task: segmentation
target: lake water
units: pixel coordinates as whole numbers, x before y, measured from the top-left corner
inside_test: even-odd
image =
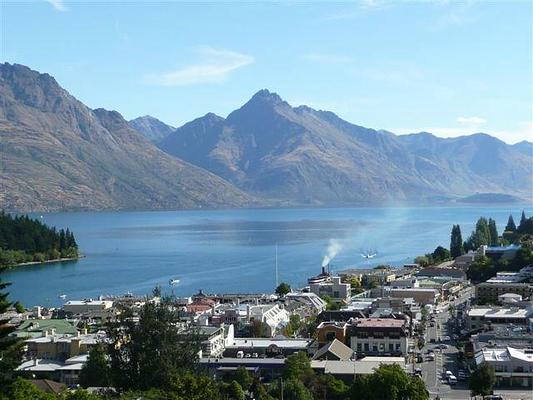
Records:
[[[74,231],[81,251],[87,257],[75,262],[58,263],[17,268],[6,273],[3,279],[12,282],[10,299],[22,301],[27,307],[38,304],[48,306],[61,304],[59,294],[66,294],[68,299],[78,299],[130,292],[137,294],[147,294],[157,285],[161,285],[164,291],[171,293],[168,280],[176,277],[181,282],[173,289],[175,295],[191,295],[199,289],[212,293],[231,292],[272,292],[275,286],[275,248],[278,244],[279,281],[285,281],[296,287],[303,287],[308,277],[319,272],[323,258],[331,241],[341,249],[331,264],[334,271],[355,267],[365,268],[385,262],[400,266],[418,255],[431,251],[440,244],[448,248],[451,224],[460,223],[464,239],[470,234],[478,216],[494,217],[501,232],[511,211],[518,224],[523,206],[496,207],[394,208],[307,209],[282,209],[152,212],[109,212],[57,213],[43,214],[42,221],[62,229],[68,227]],[[360,254],[370,250],[378,251],[373,260],[365,260]],[[527,215],[532,215],[533,207],[525,207]]]

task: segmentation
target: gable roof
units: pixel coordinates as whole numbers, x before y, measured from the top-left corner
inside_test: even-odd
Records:
[[[325,345],[316,352],[312,359],[315,360],[323,359],[327,359],[329,353],[333,355],[342,361],[346,361],[350,360],[353,355],[353,350],[335,338],[333,341]]]

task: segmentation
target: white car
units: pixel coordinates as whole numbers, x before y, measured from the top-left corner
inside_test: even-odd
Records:
[[[453,375],[452,375],[448,377],[448,381],[449,385],[455,385],[457,382],[457,378]]]

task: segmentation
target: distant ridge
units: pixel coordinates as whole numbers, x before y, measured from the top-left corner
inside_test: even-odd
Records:
[[[182,126],[158,144],[165,152],[206,169],[228,180],[244,190],[257,196],[307,205],[336,205],[429,203],[481,193],[514,193],[517,197],[532,198],[533,154],[528,153],[529,143],[510,145],[484,133],[448,139],[439,138],[428,132],[399,136],[387,131],[370,129],[349,123],[330,111],[315,110],[307,106],[292,107],[277,94],[264,89],[255,93],[247,103],[224,118],[211,114],[196,119]]]

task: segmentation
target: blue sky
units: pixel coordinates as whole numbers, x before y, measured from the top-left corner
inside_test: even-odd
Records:
[[[119,111],[128,119],[148,114],[177,126],[211,111],[223,116],[239,107],[261,88],[276,92],[293,105],[306,104],[312,107],[333,111],[351,122],[369,127],[403,133],[426,130],[445,137],[481,132],[490,133],[509,143],[533,139],[532,6],[530,1],[436,1],[414,2],[364,1],[353,3],[309,2],[266,3],[136,2],[74,2],[55,0],[35,2],[4,2],[1,6],[2,20],[1,56],[3,61],[20,63],[54,76],[64,88],[92,108],[102,107]]]

